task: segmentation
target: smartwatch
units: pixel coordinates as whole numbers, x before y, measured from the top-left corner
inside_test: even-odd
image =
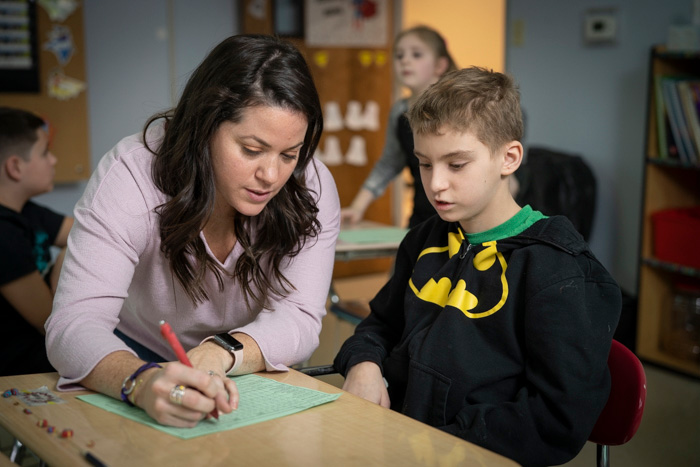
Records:
[[[214,343],[220,346],[232,354],[234,360],[233,365],[226,373],[227,376],[233,374],[241,365],[243,361],[243,344],[231,335],[227,333],[219,333],[212,337],[210,340]]]

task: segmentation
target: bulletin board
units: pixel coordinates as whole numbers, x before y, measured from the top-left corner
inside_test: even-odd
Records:
[[[0,92],[38,92],[39,87],[38,45],[37,40],[36,3],[29,1],[17,1],[0,3]]]
[[[364,24],[357,24],[358,28],[365,27],[372,21],[381,20],[386,34],[383,45],[363,46],[354,41],[346,45],[336,40],[328,40],[328,46],[311,46],[302,38],[289,40],[301,50],[309,65],[319,93],[324,115],[324,128],[317,154],[318,158],[326,164],[334,177],[342,206],[349,206],[367,176],[380,157],[383,150],[388,117],[392,102],[393,88],[393,77],[391,53],[393,33],[391,17],[393,0],[381,0],[373,3],[375,11],[365,10]],[[242,2],[242,33],[275,34],[274,11],[277,2],[273,0],[246,0]],[[389,271],[393,260],[387,258],[335,263],[334,278]],[[365,215],[365,219],[392,225],[392,191],[389,187],[383,195],[370,205]],[[337,11],[338,3],[359,4],[350,0],[333,0],[317,2],[304,1],[305,19],[310,17],[309,7],[327,8],[330,14]],[[313,12],[316,16],[324,13],[317,10]],[[308,29],[309,25],[307,20],[303,28]],[[358,35],[362,35],[362,30],[358,29]]]
[[[50,147],[57,160],[55,181],[59,183],[74,182],[88,178],[90,174],[89,135],[87,104],[83,15],[82,4],[77,0],[15,0],[5,3],[14,5],[31,4],[34,13],[35,27],[33,48],[38,59],[38,90],[23,92],[5,92],[0,86],[0,105],[22,108],[37,114],[49,122],[51,142]],[[0,34],[11,35],[2,29],[2,15],[0,15]]]

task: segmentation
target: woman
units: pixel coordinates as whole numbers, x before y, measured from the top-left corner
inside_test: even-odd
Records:
[[[316,349],[333,265],[335,243],[339,229],[339,199],[330,171],[312,158],[323,128],[319,97],[304,59],[294,46],[270,36],[241,35],[227,38],[210,53],[191,76],[175,109],[150,119],[142,134],[125,138],[102,159],[75,211],[75,221],[52,313],[46,325],[48,358],[60,374],[58,389],[65,390],[81,385],[140,407],[161,424],[190,427],[215,409],[229,414],[239,403],[235,384],[223,375],[287,369],[287,365],[305,360]],[[175,354],[160,334],[159,321],[166,320],[182,342],[193,368],[175,362],[159,367],[156,362],[175,360]]]

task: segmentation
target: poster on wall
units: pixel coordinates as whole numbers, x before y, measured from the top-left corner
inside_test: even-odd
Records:
[[[385,47],[387,43],[388,16],[386,0],[305,0],[305,41],[307,46],[314,47]]]
[[[10,93],[14,92],[39,93],[39,74],[36,23],[36,11],[34,2],[29,0],[5,0],[0,2],[0,92]]]

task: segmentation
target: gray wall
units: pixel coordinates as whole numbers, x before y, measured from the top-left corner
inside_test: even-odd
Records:
[[[675,21],[690,20],[691,0],[509,0],[507,9],[508,33],[506,67],[520,84],[523,107],[527,114],[526,144],[536,144],[581,154],[590,164],[598,179],[599,194],[591,244],[595,253],[627,291],[636,292],[636,273],[647,95],[646,90],[650,46],[665,42],[668,26]],[[150,114],[169,107],[190,73],[211,47],[227,36],[238,32],[238,2],[231,0],[208,0],[204,3],[187,0],[123,0],[119,2],[99,1],[84,2],[91,157],[93,164],[121,138],[138,131]],[[616,7],[619,31],[617,45],[591,47],[584,44],[582,34],[584,13],[592,7]],[[53,192],[39,197],[40,201],[64,213],[71,213],[84,188],[84,183],[57,186]],[[514,20],[524,25],[524,42],[517,47],[510,36]]]
[[[142,130],[144,123],[152,114],[171,107],[192,71],[215,45],[225,38],[238,32],[238,17],[237,2],[230,0],[206,0],[206,4],[189,0],[121,0],[117,1],[83,1],[84,15],[91,162],[93,170],[102,156],[124,137]],[[38,201],[65,214],[71,214],[85,187],[86,182],[59,185],[50,193],[37,197]]]
[[[508,30],[506,69],[520,84],[522,105],[527,115],[526,142],[581,154],[592,167],[598,182],[598,202],[590,244],[593,251],[626,291],[636,293],[637,265],[641,204],[649,56],[651,45],[666,43],[668,25],[677,22],[690,22],[692,1],[688,0],[566,0],[508,0],[507,16]],[[583,23],[585,12],[594,7],[617,7],[618,38],[616,45],[588,46],[583,42]],[[514,44],[513,23],[520,20],[524,26],[524,41],[520,47]]]

